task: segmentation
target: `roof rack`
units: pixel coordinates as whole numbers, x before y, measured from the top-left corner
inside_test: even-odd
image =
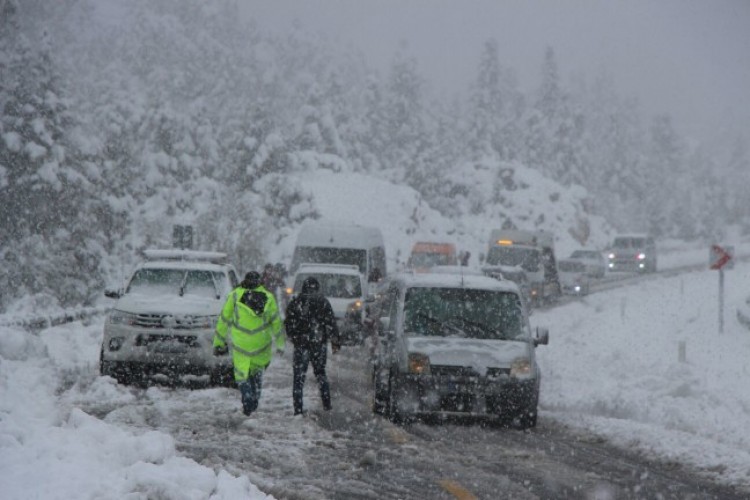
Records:
[[[304,267],[313,267],[328,268],[332,270],[345,270],[351,270],[359,272],[359,268],[357,265],[349,264],[344,264],[322,263],[316,263],[306,262],[300,264],[298,269],[300,270]]]
[[[148,261],[161,260],[194,261],[199,262],[208,262],[216,264],[224,264],[228,262],[228,257],[226,253],[218,252],[175,249],[146,249],[142,251],[144,256]]]

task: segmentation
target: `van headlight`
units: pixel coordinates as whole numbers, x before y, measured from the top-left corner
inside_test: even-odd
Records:
[[[523,357],[525,358],[517,358],[513,361],[511,365],[511,369],[510,373],[511,377],[522,378],[529,378],[531,375],[531,363],[529,358]]]
[[[409,373],[415,374],[426,375],[431,373],[429,356],[419,353],[410,353],[408,361]]]
[[[110,313],[108,320],[110,324],[117,325],[127,325],[129,326],[135,324],[137,317],[137,315],[121,311],[115,310]]]
[[[347,314],[355,314],[359,313],[362,309],[362,302],[361,300],[357,300],[348,304],[347,309]]]

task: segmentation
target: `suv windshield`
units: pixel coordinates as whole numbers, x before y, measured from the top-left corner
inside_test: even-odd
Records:
[[[413,336],[429,336],[508,340],[520,338],[524,336],[522,307],[517,294],[509,292],[457,288],[438,288],[416,287],[407,289],[404,306],[404,331]]]
[[[632,248],[637,249],[646,247],[646,242],[645,238],[637,238],[623,237],[619,237],[614,239],[613,247],[618,248],[624,248],[622,249]]]
[[[521,266],[525,271],[532,272],[538,272],[540,263],[540,253],[538,249],[534,248],[528,248],[513,246],[497,246],[490,249],[486,262],[490,265]]]
[[[175,269],[141,268],[134,273],[127,288],[126,293],[152,294],[165,294],[196,295],[204,297],[216,297],[221,295],[219,291],[227,289],[228,285],[226,276],[222,273],[217,271]]]
[[[315,273],[298,273],[295,279],[294,292],[299,293],[302,287],[302,283],[309,277],[314,277],[320,283],[321,289],[321,293],[325,296],[331,298],[358,298],[362,296],[362,291],[359,277],[354,275]]]
[[[558,269],[562,272],[574,272],[583,273],[585,270],[585,265],[580,262],[573,261],[567,260],[569,261],[560,261],[558,264]]]

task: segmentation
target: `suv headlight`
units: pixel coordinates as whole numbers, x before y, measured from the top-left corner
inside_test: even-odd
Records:
[[[523,357],[525,358],[517,358],[512,362],[511,367],[510,376],[518,378],[527,378],[531,376],[531,363],[529,358]]]
[[[113,310],[110,314],[108,320],[110,324],[117,325],[133,325],[136,321],[137,315],[121,311]]]
[[[639,253],[637,256],[637,259],[640,260],[644,260],[646,257],[647,256],[643,253]]]
[[[431,373],[429,356],[419,353],[410,353],[408,361],[409,369],[409,373],[426,375]]]

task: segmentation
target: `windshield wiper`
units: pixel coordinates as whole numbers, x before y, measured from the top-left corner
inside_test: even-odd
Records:
[[[188,272],[185,272],[179,288],[179,295],[180,297],[184,296],[185,288],[188,275]]]
[[[216,277],[213,272],[210,274],[212,282],[215,292],[215,298],[217,299],[221,299],[221,295],[218,284],[217,283]]]

